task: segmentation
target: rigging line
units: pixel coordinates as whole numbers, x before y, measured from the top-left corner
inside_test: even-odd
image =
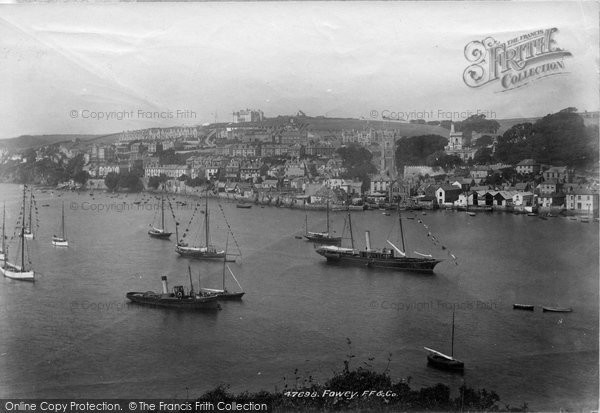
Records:
[[[225,222],[231,235],[234,242],[237,248],[240,255],[241,257],[242,255],[241,249],[234,234],[228,221],[226,217],[223,209],[221,204],[219,203],[218,202],[219,209],[220,209],[223,216]]]

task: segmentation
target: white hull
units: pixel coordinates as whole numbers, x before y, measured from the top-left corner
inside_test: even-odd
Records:
[[[62,241],[52,240],[52,245],[58,247],[67,247],[69,246],[68,241]]]
[[[5,259],[5,255],[4,253],[0,253],[0,261],[5,261],[6,257]]]
[[[20,271],[17,269],[8,267],[6,268],[0,268],[0,272],[2,272],[5,277],[17,280],[28,281],[34,281],[34,271]]]
[[[35,236],[31,233],[28,234],[27,232],[24,236],[25,239],[33,239],[34,237]]]

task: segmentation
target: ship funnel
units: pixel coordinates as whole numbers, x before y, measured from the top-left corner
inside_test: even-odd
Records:
[[[161,278],[162,284],[163,294],[168,294],[168,287],[167,280],[167,276],[162,276]]]
[[[370,231],[366,231],[365,233],[366,243],[366,247],[367,251],[371,251],[370,235]]]

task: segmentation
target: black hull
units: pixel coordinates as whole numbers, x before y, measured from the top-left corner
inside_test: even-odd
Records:
[[[427,356],[428,364],[433,367],[443,370],[459,372],[464,372],[464,363],[460,361],[456,360],[450,360],[430,354]]]
[[[150,237],[160,239],[169,239],[172,234],[173,233],[167,232],[163,232],[157,233],[159,232],[152,232],[151,229],[148,233]]]
[[[376,268],[424,273],[433,273],[434,267],[441,261],[433,258],[418,258],[400,257],[378,258],[373,258],[359,255],[338,253],[316,251],[326,258],[328,262],[340,264],[372,268]]]
[[[171,294],[165,295],[153,293],[129,292],[125,295],[129,300],[135,303],[145,305],[157,307],[172,308],[183,310],[198,311],[211,311],[218,310],[221,308],[218,302],[218,297],[206,297],[194,298],[190,297],[178,298]]]
[[[225,293],[217,294],[217,296],[218,300],[225,301],[240,301],[245,293],[244,292],[240,292],[238,293]]]
[[[327,237],[317,236],[305,235],[304,238],[309,241],[320,244],[325,245],[333,245],[340,246],[341,244],[342,238],[340,237]]]

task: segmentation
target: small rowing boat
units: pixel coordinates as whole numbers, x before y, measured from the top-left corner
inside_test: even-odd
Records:
[[[542,308],[543,312],[556,312],[565,313],[574,311],[569,307],[547,307],[543,306]]]
[[[513,309],[523,310],[530,311],[534,311],[534,305],[520,304],[513,304]]]

